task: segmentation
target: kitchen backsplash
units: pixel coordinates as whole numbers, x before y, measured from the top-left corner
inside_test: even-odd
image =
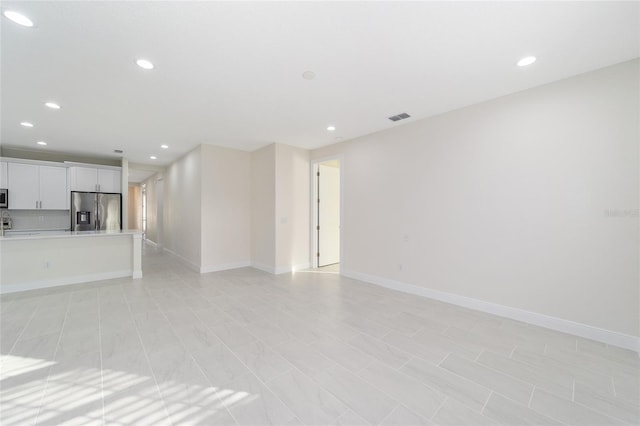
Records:
[[[70,229],[70,214],[68,210],[8,210],[9,214],[12,219],[12,229],[17,230],[35,230],[58,229]],[[7,211],[3,209],[2,212]]]

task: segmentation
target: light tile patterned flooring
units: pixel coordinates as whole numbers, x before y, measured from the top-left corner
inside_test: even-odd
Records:
[[[310,425],[517,425],[532,424],[611,425],[640,423],[639,398],[640,360],[635,352],[343,278],[331,271],[308,271],[276,277],[250,268],[200,275],[189,271],[166,255],[145,252],[143,280],[123,279],[8,295],[1,297],[1,330],[0,423],[4,426],[39,424],[167,425],[171,424]]]

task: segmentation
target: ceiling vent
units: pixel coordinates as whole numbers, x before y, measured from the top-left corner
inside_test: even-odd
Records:
[[[402,113],[391,117],[389,117],[389,120],[396,122],[410,117],[410,115],[406,113]]]

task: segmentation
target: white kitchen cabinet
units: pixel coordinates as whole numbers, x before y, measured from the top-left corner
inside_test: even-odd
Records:
[[[39,166],[29,164],[9,163],[8,168],[9,209],[35,209],[39,208]]]
[[[81,167],[72,167],[69,169],[70,177],[70,187],[71,191],[81,191],[92,192],[97,191],[97,168]]]
[[[103,169],[98,169],[98,184],[100,192],[115,193],[122,193],[121,178],[121,170]]]
[[[70,167],[70,181],[71,191],[100,192],[121,193],[121,170],[117,169],[111,169],[88,167]]]
[[[40,208],[51,210],[67,210],[70,208],[69,201],[69,193],[67,185],[67,169],[62,167],[40,166],[39,170],[40,186]]]
[[[7,166],[7,162],[2,161],[1,163],[0,161],[0,188],[7,188],[8,182]]]
[[[63,167],[45,166],[9,162],[7,170],[8,187],[10,196],[9,209],[28,209],[69,210],[67,179],[67,169]]]

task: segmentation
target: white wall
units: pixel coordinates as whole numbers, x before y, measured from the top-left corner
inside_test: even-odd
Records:
[[[283,273],[309,266],[309,196],[309,159],[310,151],[281,144],[273,144],[251,153],[252,206],[251,211],[251,260],[253,266],[274,273]]]
[[[162,175],[158,174],[147,181],[148,238],[155,242],[159,239],[157,205],[159,184],[164,190],[164,248],[178,256],[194,269],[203,272],[253,265],[271,272],[287,272],[294,268],[308,267],[309,260],[309,151],[284,145],[273,144],[252,153],[209,145],[202,145],[168,167]]]
[[[276,252],[276,272],[288,272],[293,269],[299,269],[309,267],[310,258],[309,249],[310,186],[309,182],[310,176],[310,154],[308,150],[302,149],[276,143],[275,150],[275,197],[276,201],[275,212]]]
[[[343,270],[473,298],[635,336],[639,336],[638,170],[639,64],[636,60],[405,125],[312,152],[313,159],[342,153],[344,187]]]
[[[146,189],[146,217],[147,219],[145,236],[147,240],[157,244],[158,242],[158,209],[157,192],[156,190],[158,173],[145,181]]]
[[[200,268],[202,255],[201,249],[202,233],[201,223],[202,189],[202,150],[199,146],[168,167],[163,175],[163,180],[158,184],[163,184],[164,190],[163,242],[164,248],[177,255],[190,264],[195,269]],[[148,204],[152,201],[147,198]]]
[[[276,232],[275,228],[276,200],[275,174],[276,166],[275,158],[276,146],[272,144],[251,153],[251,261],[254,266],[268,271],[275,272],[276,262]]]
[[[250,264],[250,216],[251,196],[250,171],[251,153],[208,145],[201,145],[167,167],[163,174],[158,174],[147,180],[147,237],[156,243],[159,238],[157,228],[162,226],[163,247],[180,258],[194,270],[205,272]],[[164,226],[158,225],[157,209],[162,209]],[[159,205],[158,194],[163,191],[164,206]]]
[[[251,153],[208,145],[201,145],[201,171],[202,175],[201,192],[202,208],[201,219],[202,223],[201,232],[202,255],[201,270],[207,271],[230,268],[236,266],[249,266],[251,257],[250,231],[251,227]]]

